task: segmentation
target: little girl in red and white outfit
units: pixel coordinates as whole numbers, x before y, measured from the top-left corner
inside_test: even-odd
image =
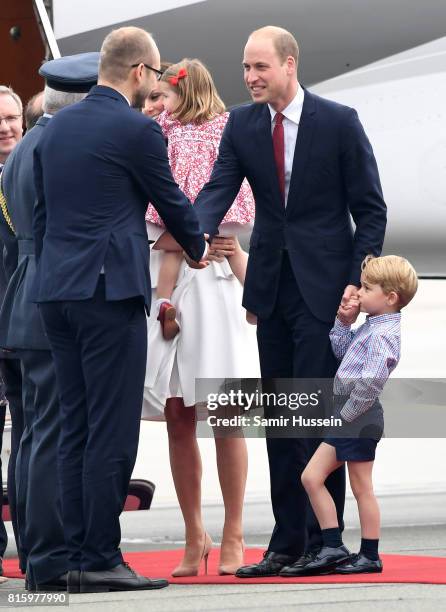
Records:
[[[173,175],[177,183],[193,204],[200,191],[210,178],[214,163],[218,155],[220,141],[229,115],[217,92],[211,76],[205,66],[198,60],[186,59],[169,67],[160,79],[159,87],[164,97],[164,111],[157,119],[168,142],[168,153]],[[157,293],[160,321],[165,339],[172,339],[179,331],[175,308],[169,301],[176,284],[183,256],[182,251],[164,251],[158,279]],[[245,179],[233,204],[224,218],[219,231],[221,236],[231,236],[234,232],[234,227],[245,226],[249,228],[254,220],[255,206],[252,191]],[[227,258],[234,275],[244,284],[247,261],[247,254],[243,251],[235,237],[235,252]],[[146,220],[164,228],[164,224],[153,206],[149,205],[146,215]],[[248,322],[256,324],[254,315],[247,313]]]

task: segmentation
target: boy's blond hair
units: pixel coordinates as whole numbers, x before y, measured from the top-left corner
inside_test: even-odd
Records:
[[[217,91],[211,75],[202,62],[197,59],[191,59],[185,58],[179,62],[170,66],[163,74],[161,80],[168,83],[179,96],[179,105],[172,115],[173,118],[178,120],[183,124],[191,123],[200,124],[212,119],[216,116],[225,112],[226,108]],[[172,77],[176,77],[181,69],[186,70],[187,76],[179,78],[177,84],[172,84],[170,80]]]
[[[418,286],[418,280],[416,272],[412,265],[404,258],[399,256],[391,255],[379,257],[375,257],[368,255],[364,260],[361,267],[364,279],[371,284],[376,284],[380,285],[384,293],[389,294],[392,290],[399,296],[399,308],[402,308],[410,302],[416,293]]]

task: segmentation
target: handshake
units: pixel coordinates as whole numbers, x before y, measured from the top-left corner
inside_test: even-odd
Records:
[[[235,236],[216,236],[212,239],[212,243],[208,247],[206,253],[202,259],[198,262],[193,261],[185,254],[186,260],[189,266],[195,269],[202,269],[208,266],[210,261],[223,262],[226,257],[230,257],[241,252],[241,248]],[[210,237],[206,233],[204,236],[206,240]]]
[[[342,324],[347,325],[352,325],[356,320],[360,311],[360,301],[358,295],[358,288],[352,285],[348,285],[345,290],[339,307],[337,313],[337,317]]]

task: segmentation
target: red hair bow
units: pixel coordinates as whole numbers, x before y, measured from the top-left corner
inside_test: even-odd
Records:
[[[168,82],[169,80],[169,83],[175,86],[177,86],[179,82],[179,80],[184,78],[188,76],[186,68],[182,68],[178,71],[177,75],[169,77]]]

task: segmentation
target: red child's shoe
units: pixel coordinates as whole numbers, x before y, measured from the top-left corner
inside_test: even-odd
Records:
[[[179,325],[176,319],[176,309],[169,301],[165,301],[160,304],[159,313],[157,318],[160,322],[162,330],[163,338],[166,340],[171,340],[179,333],[180,329]]]

